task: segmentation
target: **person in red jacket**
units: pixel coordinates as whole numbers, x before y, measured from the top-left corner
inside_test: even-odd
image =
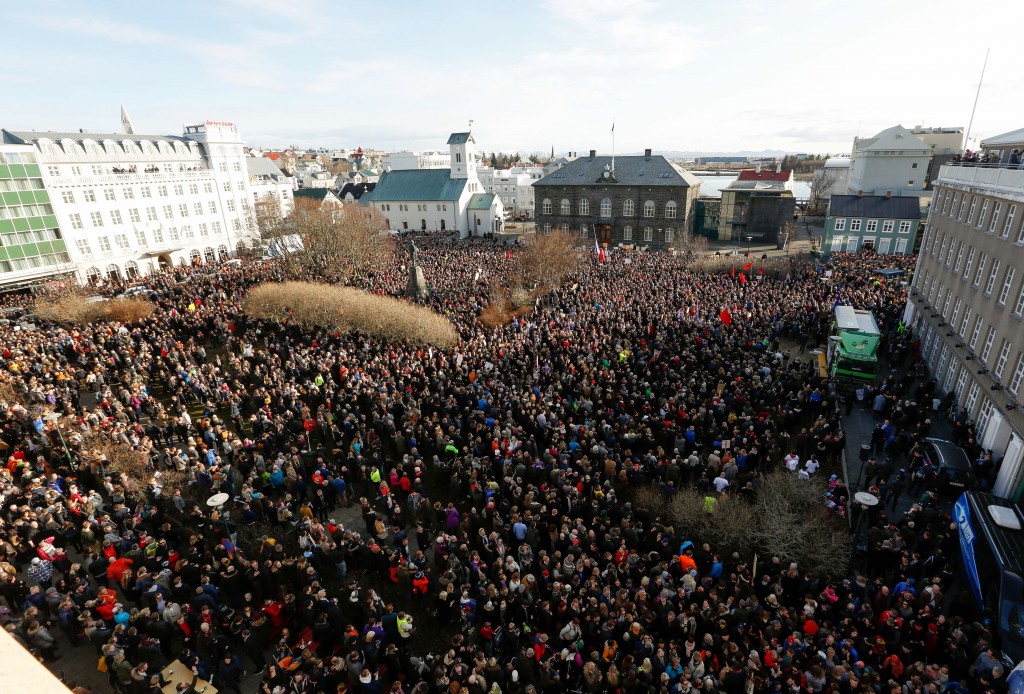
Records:
[[[108,567],[107,572],[108,579],[115,583],[120,584],[125,572],[130,571],[134,561],[126,557],[121,557],[112,561]]]

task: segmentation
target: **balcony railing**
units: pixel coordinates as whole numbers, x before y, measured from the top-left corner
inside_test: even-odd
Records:
[[[942,165],[937,183],[944,182],[972,186],[976,186],[1008,191],[1024,192],[1024,171],[1017,165],[1000,164],[996,163],[984,164],[965,162]]]
[[[51,179],[52,185],[59,187],[77,185],[130,184],[138,184],[187,181],[194,180],[214,180],[213,171],[208,169],[189,171],[150,173],[140,172],[134,173],[69,176],[58,177]]]

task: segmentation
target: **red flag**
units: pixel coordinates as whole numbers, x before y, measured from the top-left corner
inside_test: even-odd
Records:
[[[735,269],[734,265],[731,269],[730,275],[731,277],[735,277]]]
[[[720,318],[723,324],[727,326],[731,325],[732,320],[731,315],[727,308],[722,310],[720,314]]]
[[[749,271],[751,270],[753,266],[752,262],[748,262],[747,264],[743,266],[742,270],[745,271]]]
[[[507,261],[511,260],[512,254],[511,255],[511,250],[507,248],[506,251],[506,259]]]
[[[763,266],[760,266],[759,269],[758,273],[759,275],[763,275]]]
[[[739,276],[740,282],[741,284],[745,284],[747,280],[745,275],[742,271]]]
[[[599,249],[599,261],[602,263],[606,262],[605,261],[605,251],[603,247],[602,247],[600,248]]]

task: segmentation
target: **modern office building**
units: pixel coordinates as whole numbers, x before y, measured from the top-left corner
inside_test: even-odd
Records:
[[[0,287],[23,281],[21,273],[50,267],[54,276],[73,269],[80,281],[119,276],[131,278],[168,266],[203,263],[225,258],[248,246],[255,232],[252,221],[254,196],[242,140],[232,122],[207,121],[185,126],[182,136],[137,135],[128,124],[126,133],[96,134],[87,132],[1,131],[3,146],[18,145],[21,149],[11,155],[33,163],[7,166],[6,175],[25,177],[9,179],[15,187],[28,185],[33,192],[35,209],[22,205],[17,214],[41,220],[28,223],[34,244],[38,255],[26,257],[23,269],[16,269],[14,256],[9,274],[0,263]],[[40,239],[32,226],[46,226]]]
[[[1024,394],[1024,183],[1024,171],[1007,165],[979,166],[944,165],[934,186],[934,196],[926,224],[904,323],[913,327],[920,341],[922,353],[943,392],[954,392],[957,404],[975,422],[981,446],[992,451],[999,466],[994,493],[1019,500],[1024,490],[1024,413],[1019,407]]]

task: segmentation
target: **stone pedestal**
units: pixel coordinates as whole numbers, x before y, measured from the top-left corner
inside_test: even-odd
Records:
[[[425,299],[428,295],[428,288],[422,268],[418,266],[414,266],[410,268],[408,282],[406,290],[406,295],[411,298],[416,299]]]

